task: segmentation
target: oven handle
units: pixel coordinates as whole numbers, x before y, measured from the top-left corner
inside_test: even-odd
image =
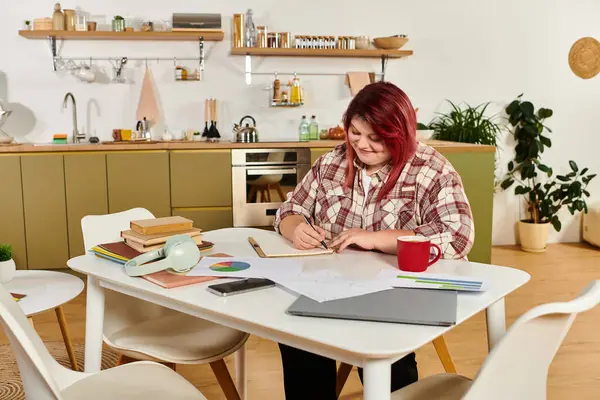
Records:
[[[278,169],[248,169],[247,171],[247,175],[253,175],[251,176],[260,175],[271,175],[292,174],[296,174],[298,169],[294,168],[280,168]]]

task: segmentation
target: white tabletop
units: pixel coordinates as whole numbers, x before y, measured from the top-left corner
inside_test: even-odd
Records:
[[[23,311],[29,317],[47,310],[53,309],[71,300],[81,293],[84,287],[83,281],[79,278],[70,274],[55,271],[35,270],[19,270],[11,281],[4,284],[5,288],[12,293],[26,294],[26,297],[21,299],[18,303]]]
[[[107,282],[145,296],[156,295],[168,302],[200,310],[209,315],[215,315],[214,322],[225,321],[231,326],[243,326],[247,332],[276,338],[283,343],[304,341],[317,343],[354,356],[374,358],[387,358],[404,355],[417,349],[441,335],[453,327],[442,327],[327,319],[292,316],[286,313],[287,308],[297,299],[298,295],[277,287],[225,298],[219,297],[207,291],[206,287],[215,282],[210,282],[172,289],[165,289],[140,278],[128,277],[121,265],[89,255],[69,259],[68,266],[76,271],[99,278],[100,282]],[[431,269],[436,272],[466,275],[483,278],[490,283],[488,290],[482,293],[460,293],[458,297],[457,325],[526,283],[530,278],[529,274],[516,269],[462,261],[442,260]],[[396,268],[396,257],[379,253],[348,250],[338,254],[303,258],[314,267],[335,268],[354,275],[374,275],[383,268]],[[260,241],[278,234],[269,231],[241,228],[229,228],[206,233],[202,238],[215,243],[214,250],[202,254],[225,253],[236,256],[257,256],[247,239],[250,235]]]

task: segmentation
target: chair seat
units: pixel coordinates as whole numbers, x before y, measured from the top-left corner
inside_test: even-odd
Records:
[[[210,362],[214,359],[220,359],[236,351],[244,344],[248,337],[246,333],[184,314],[177,314],[153,318],[136,325],[129,326],[117,332],[106,338],[107,343],[128,356],[138,359],[148,359],[183,364],[187,363]]]
[[[439,374],[425,378],[392,393],[391,400],[426,400],[430,399],[441,400],[451,400],[460,399],[465,394],[472,384],[471,380],[463,376],[454,374]]]
[[[61,391],[61,397],[65,400],[79,400],[84,399],[88,400],[123,399],[133,400],[137,399],[144,400],[160,399],[193,400],[207,400],[204,396],[190,383],[174,371],[162,365],[150,362],[137,362],[109,369],[87,376]]]

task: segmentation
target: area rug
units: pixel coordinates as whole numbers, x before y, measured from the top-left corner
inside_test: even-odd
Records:
[[[25,395],[16,359],[12,350],[9,344],[0,345],[0,399],[5,400],[25,400]],[[52,356],[62,365],[70,369],[70,362],[63,342],[46,342],[45,344]],[[114,367],[117,363],[118,355],[109,349],[103,349],[102,360],[101,365],[103,369]],[[84,364],[84,344],[74,344],[73,348],[77,361],[79,370],[82,371]]]

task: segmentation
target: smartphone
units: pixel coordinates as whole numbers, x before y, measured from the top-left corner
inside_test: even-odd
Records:
[[[275,282],[268,279],[250,278],[247,279],[218,284],[208,286],[207,290],[217,295],[224,297],[253,291],[261,289],[276,286]]]

